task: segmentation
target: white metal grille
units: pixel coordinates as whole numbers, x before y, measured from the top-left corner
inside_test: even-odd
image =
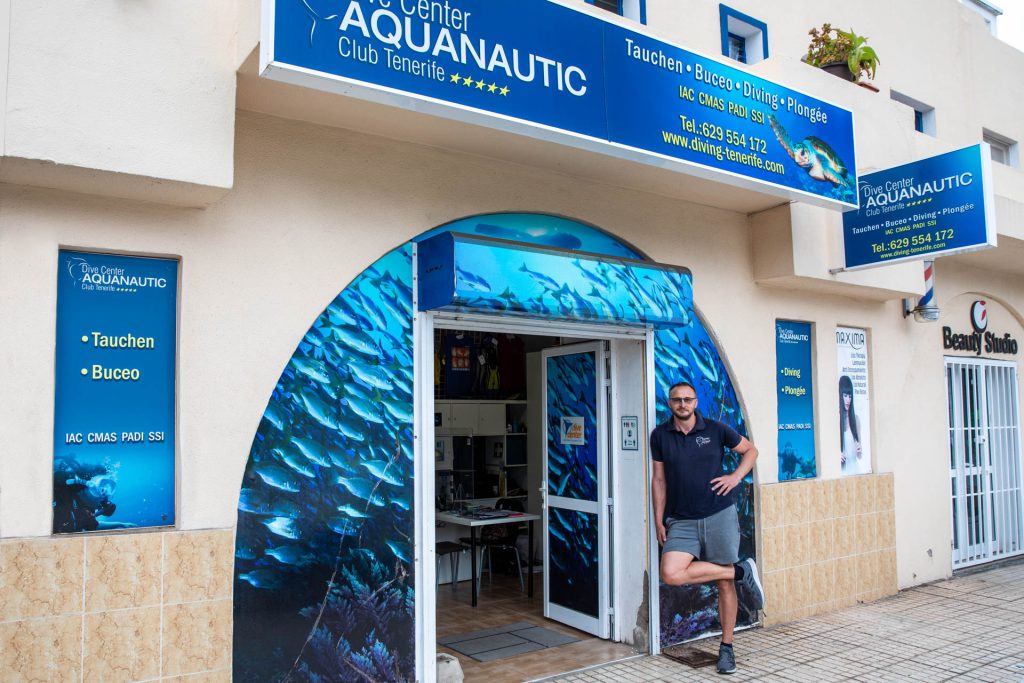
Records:
[[[1016,364],[978,359],[946,358],[946,384],[948,404],[954,569],[1022,553],[1024,524],[1022,519],[1021,462],[1017,371]]]

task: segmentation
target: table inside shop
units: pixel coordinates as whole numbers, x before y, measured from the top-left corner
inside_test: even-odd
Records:
[[[437,511],[435,515],[435,521],[470,527],[471,583],[471,603],[473,607],[477,606],[478,599],[477,590],[477,545],[476,530],[480,527],[502,524],[517,524],[528,521],[528,558],[527,577],[528,596],[533,597],[534,530],[534,521],[539,520],[540,515],[512,512],[506,516],[495,517],[489,516],[484,517]],[[483,513],[487,515],[494,513]]]

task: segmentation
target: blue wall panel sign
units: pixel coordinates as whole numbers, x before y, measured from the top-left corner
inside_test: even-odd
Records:
[[[453,233],[441,233],[418,244],[419,306],[420,310],[440,310],[523,315],[553,319],[639,325],[686,326],[692,317],[692,292],[691,275],[687,269],[639,261],[567,251],[508,241]]]
[[[776,378],[777,382],[779,477],[780,481],[816,476],[815,442],[814,433],[811,333],[810,323],[776,320]]]
[[[579,10],[546,0],[448,0],[444,3],[406,0],[271,0],[263,29],[261,73],[271,78],[521,134],[826,206],[856,207],[856,165],[851,112]]]
[[[68,533],[119,528],[174,525],[175,517],[175,381],[177,286],[178,261],[169,259],[132,257],[60,250],[57,292],[55,416],[54,423],[54,533]]]
[[[926,259],[996,246],[996,231],[989,145],[979,144],[959,150],[863,176],[859,182],[860,209],[843,214],[846,269],[883,265],[905,260]]]

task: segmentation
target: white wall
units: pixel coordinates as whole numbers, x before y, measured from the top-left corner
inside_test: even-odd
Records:
[[[180,528],[232,527],[242,471],[265,402],[297,342],[322,307],[371,261],[423,230],[462,216],[493,211],[549,212],[590,222],[617,234],[657,260],[692,268],[697,304],[725,351],[748,413],[751,435],[762,451],[757,477],[762,483],[776,480],[774,319],[814,320],[818,329],[818,445],[823,477],[838,476],[834,393],[835,359],[829,341],[836,324],[871,330],[876,470],[896,473],[900,585],[929,580],[949,574],[947,481],[933,459],[946,451],[939,328],[903,320],[899,304],[833,293],[765,288],[754,283],[754,266],[764,237],[743,214],[496,160],[234,111],[234,70],[252,49],[254,0],[225,3],[32,2],[0,0],[0,21],[10,14],[9,56],[0,30],[0,118],[4,139],[0,192],[0,386],[11,399],[0,404],[0,536],[47,536],[50,526],[56,260],[59,246],[182,257],[179,404]],[[805,32],[821,15],[870,35],[883,58],[883,93],[851,95],[861,106],[882,108],[885,84],[936,106],[941,141],[950,146],[975,142],[983,125],[1020,140],[1024,135],[1017,103],[1024,101],[1024,81],[1007,82],[1024,67],[1024,56],[993,40],[952,0],[895,3],[872,0],[854,16],[838,3],[822,12],[810,4],[770,6],[747,0],[732,5],[768,22],[773,52],[763,69],[808,69],[794,62],[806,45]],[[89,192],[104,194],[105,179],[126,174],[150,184],[234,188],[203,210],[29,188],[18,172],[18,160],[99,170]],[[713,54],[718,50],[717,3],[650,0],[651,30]],[[992,274],[966,258],[939,262],[939,290],[945,298],[976,290],[1009,303],[1024,300],[1020,275]],[[1019,170],[999,169],[1005,215],[1020,218],[1024,184]],[[863,143],[882,159],[884,148],[926,149],[909,131],[906,139],[871,139],[868,126]],[[948,41],[911,42],[905,28],[926,14],[932,31],[947,31]],[[820,73],[791,71],[811,83]],[[795,8],[814,20],[793,20]],[[1019,235],[1018,223],[1001,229]]]
[[[1019,141],[1024,139],[1024,122],[1016,113],[1019,108],[1006,103],[1024,101],[1024,84],[1018,76],[1024,66],[1024,53],[990,36],[981,18],[955,0],[865,0],[855,3],[795,1],[768,4],[757,0],[734,0],[724,4],[768,24],[770,62],[777,62],[793,76],[782,76],[784,84],[804,77],[799,72],[815,70],[798,62],[806,53],[809,29],[829,21],[835,28],[852,29],[868,38],[881,60],[874,84],[882,89],[877,98],[889,99],[889,88],[935,107],[938,137],[955,147],[979,142],[983,125]],[[648,0],[648,18],[651,29],[664,37],[700,51],[716,55],[721,53],[717,0],[681,3],[674,0]],[[906,108],[908,137],[914,138],[912,113]],[[759,73],[761,63],[752,70]]]
[[[752,254],[759,238],[744,216],[642,193],[579,182],[558,174],[245,113],[239,114],[236,188],[205,212],[0,185],[0,317],[9,323],[0,328],[0,383],[14,400],[0,407],[0,430],[8,437],[0,456],[0,535],[43,536],[50,532],[51,459],[56,258],[59,246],[182,256],[179,405],[180,528],[232,527],[242,473],[254,433],[270,392],[299,339],[326,303],[366,266],[399,243],[430,227],[467,215],[495,211],[538,211],[568,216],[602,226],[659,260],[692,268],[697,305],[723,346],[746,407],[753,439],[762,450],[757,477],[762,483],[776,480],[774,320],[778,317],[816,321],[818,332],[818,443],[823,477],[838,476],[834,395],[829,389],[836,368],[829,338],[836,324],[866,327],[872,335],[876,470],[896,472],[901,585],[948,574],[948,512],[941,470],[921,466],[925,454],[945,453],[941,350],[935,343],[937,328],[903,320],[898,304],[757,287],[752,280]],[[940,284],[963,290],[967,281],[1006,300],[1022,300],[1021,282],[971,269],[939,269]],[[934,560],[918,560],[930,548]]]
[[[226,189],[231,186],[233,173],[233,139],[238,10],[236,1],[178,0],[174,2],[125,2],[117,0],[65,0],[60,2],[0,1],[0,48],[0,104],[6,89],[6,102],[0,122],[3,142],[3,180],[22,183],[28,178],[39,184],[70,183],[71,174],[56,169],[89,169],[108,173],[106,191],[117,194],[118,176],[132,176]]]

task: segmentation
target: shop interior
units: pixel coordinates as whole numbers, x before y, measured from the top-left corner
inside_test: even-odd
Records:
[[[501,682],[531,680],[633,655],[631,647],[605,640],[544,617],[543,517],[533,522],[534,565],[530,567],[528,524],[518,519],[542,515],[543,456],[544,452],[542,350],[586,340],[450,329],[434,329],[435,524],[437,559],[437,651],[458,657],[467,681]],[[492,523],[476,529],[478,578],[477,605],[472,605],[469,527],[441,519],[448,513],[485,518]],[[532,573],[533,597],[527,594]]]

